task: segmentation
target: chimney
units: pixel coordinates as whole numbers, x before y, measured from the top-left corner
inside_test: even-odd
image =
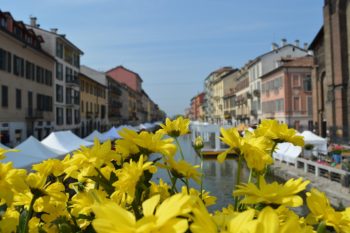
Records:
[[[37,27],[37,22],[36,24],[37,18],[35,17],[30,17],[30,26],[35,27]]]
[[[281,41],[281,47],[286,45],[287,44],[287,40],[284,38],[282,38]]]
[[[304,49],[307,50],[308,50],[308,43],[304,43]]]
[[[56,28],[51,28],[50,30],[52,33],[57,34],[58,29]]]
[[[278,44],[273,42],[272,45],[272,51],[278,49]]]
[[[300,42],[297,38],[297,40],[295,40],[295,46],[298,47],[300,46]]]

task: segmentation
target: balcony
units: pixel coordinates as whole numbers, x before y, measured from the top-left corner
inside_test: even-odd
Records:
[[[67,80],[66,78],[66,85],[69,86],[75,86],[75,87],[80,85],[80,83],[79,79],[68,78]]]
[[[30,108],[26,109],[26,114],[25,118],[28,119],[42,119],[44,114],[42,113],[45,113],[41,110],[33,109],[34,108]]]
[[[66,105],[74,107],[72,106],[80,106],[80,104],[79,97],[77,97],[67,96],[66,99]]]
[[[253,91],[253,95],[259,98],[260,96],[260,90],[256,89]]]
[[[123,105],[122,104],[120,101],[113,101],[111,105],[112,108],[122,108]]]
[[[86,118],[88,119],[92,119],[93,117],[93,112],[89,111],[87,112],[86,113]]]

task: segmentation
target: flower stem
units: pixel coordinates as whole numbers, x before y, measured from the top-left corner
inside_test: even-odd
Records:
[[[181,147],[179,142],[176,136],[175,139],[176,144],[179,149],[180,153],[182,159],[185,160],[184,153],[183,155],[182,147]]]
[[[326,233],[326,225],[324,221],[323,221],[318,225],[317,232],[318,233]]]
[[[242,166],[243,158],[242,154],[239,154],[238,164],[236,176],[236,186],[240,184],[241,174],[241,170]],[[237,211],[239,202],[239,197],[237,196],[235,196],[234,208],[236,212]]]
[[[35,202],[38,197],[35,195],[33,195],[32,200],[31,200],[28,212],[25,218],[24,224],[19,227],[20,228],[19,231],[21,233],[27,233],[28,231],[28,225],[29,221],[31,218],[33,214],[33,207]]]
[[[203,155],[200,150],[198,152],[200,156],[201,160],[200,166],[201,172],[200,187],[200,199],[202,199],[203,187],[203,175],[204,177],[203,168]]]
[[[253,169],[251,167],[248,180],[248,183],[251,183],[253,173]]]

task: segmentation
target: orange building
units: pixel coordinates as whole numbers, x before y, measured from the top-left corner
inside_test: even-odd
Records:
[[[262,93],[261,97],[262,103],[262,118],[276,119],[281,122],[286,123],[290,126],[300,131],[307,129],[312,129],[312,96],[311,75],[313,64],[313,59],[310,55],[305,57],[284,59],[281,60],[281,65],[276,69],[266,74],[261,77],[262,83]]]
[[[191,117],[190,115],[191,120],[203,120],[204,116],[203,115],[202,106],[204,102],[205,93],[203,92],[195,96],[191,99]]]

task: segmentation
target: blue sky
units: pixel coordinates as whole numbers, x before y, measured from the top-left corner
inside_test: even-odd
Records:
[[[8,0],[1,3],[0,9],[4,11],[10,11],[15,18],[29,23],[29,15],[38,17],[38,22],[43,29],[58,28],[58,32],[64,34],[85,53],[81,59],[82,63],[95,69],[103,71],[107,70],[118,65],[122,65],[140,74],[143,80],[143,87],[152,99],[170,116],[177,113],[183,113],[184,109],[189,106],[192,97],[203,90],[203,81],[209,73],[218,68],[224,66],[240,67],[249,60],[270,50],[272,42],[280,43],[281,38],[285,38],[289,41],[300,40],[301,44],[305,42],[310,43],[322,25],[322,12],[323,0],[252,0],[246,1],[226,0],[84,0]]]

